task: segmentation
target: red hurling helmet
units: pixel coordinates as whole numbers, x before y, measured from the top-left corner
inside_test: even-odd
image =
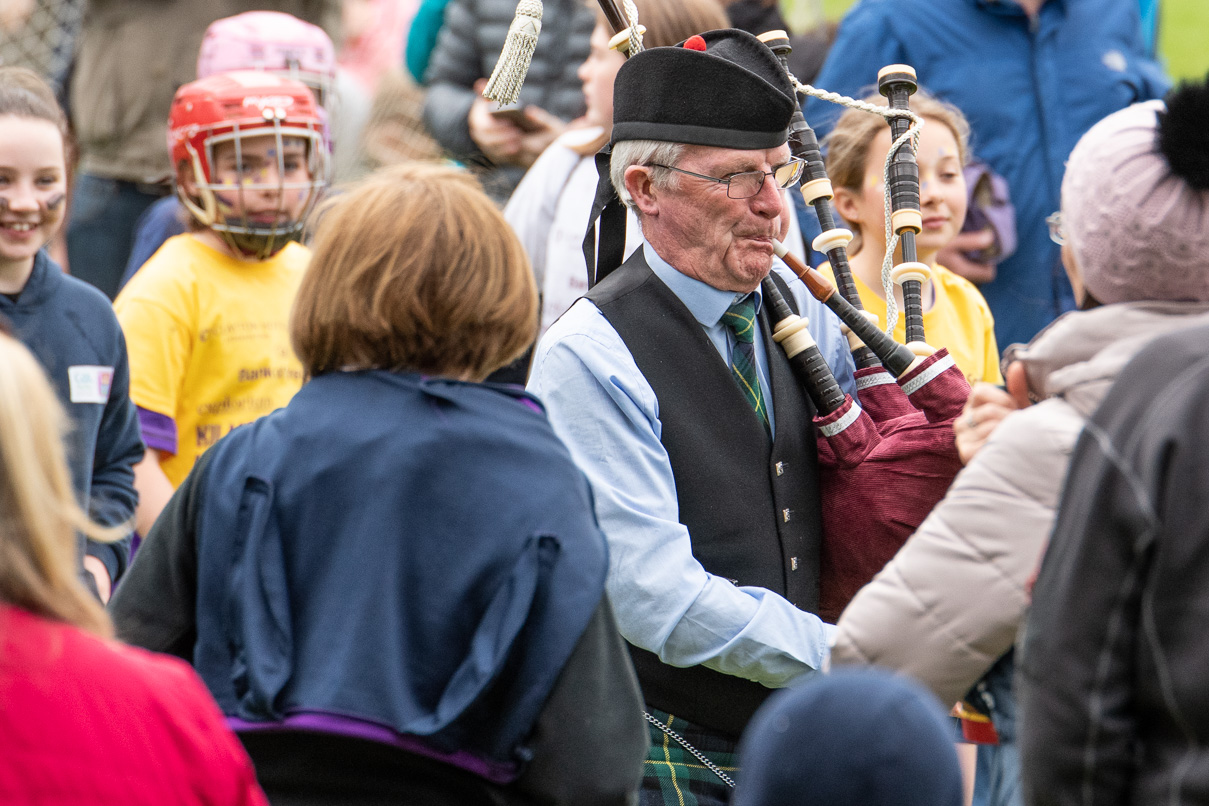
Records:
[[[311,91],[298,81],[262,72],[242,71],[217,75],[184,85],[176,93],[169,116],[168,147],[177,172],[190,169],[197,193],[192,197],[178,180],[177,190],[183,204],[202,225],[218,233],[238,254],[263,260],[301,237],[304,224],[326,183],[328,152],[323,122]],[[258,182],[243,176],[244,155],[252,138],[274,137],[269,154],[276,160],[275,171],[263,170]],[[305,181],[288,181],[284,150],[288,140],[305,142],[307,175]],[[214,171],[216,147],[232,143],[241,178],[220,183]],[[276,209],[250,215],[248,202],[253,195],[259,200],[276,198]]]

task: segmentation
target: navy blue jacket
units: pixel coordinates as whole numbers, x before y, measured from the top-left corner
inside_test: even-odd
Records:
[[[567,660],[603,597],[608,550],[593,513],[589,487],[536,404],[525,393],[483,385],[378,371],[326,374],[308,382],[287,407],[235,430],[209,451],[197,524],[196,667],[225,713],[243,723],[286,722],[297,716],[344,717],[389,729],[402,738],[420,736],[423,746],[441,754],[470,753],[478,762],[466,765],[501,781],[515,776],[526,756],[523,745]]]
[[[66,275],[43,251],[37,254],[31,276],[16,300],[0,294],[0,314],[9,320],[22,342],[31,350],[46,371],[74,425],[67,442],[68,461],[76,494],[95,520],[105,525],[117,525],[133,518],[138,498],[134,486],[133,467],[144,455],[135,407],[129,398],[129,370],[125,339],[108,299],[89,284]],[[127,566],[130,538],[110,545],[86,541],[80,536],[80,549],[103,561],[115,583]],[[105,395],[106,370],[113,372]]]
[[[1017,216],[1019,243],[1016,253],[999,265],[997,279],[981,287],[995,317],[997,341],[1001,346],[1026,341],[1059,314],[1074,307],[1072,292],[1059,260],[1059,247],[1050,241],[1044,218],[1059,208],[1060,187],[1066,160],[1078,139],[1099,119],[1132,103],[1163,96],[1169,85],[1160,68],[1146,57],[1137,2],[1122,0],[1046,0],[1034,22],[1012,0],[861,0],[843,20],[835,43],[815,83],[818,87],[856,97],[876,91],[876,75],[880,67],[901,62],[915,67],[921,86],[959,107],[970,120],[972,151],[1008,181]],[[805,116],[820,138],[830,132],[843,107],[811,97],[804,106]]]

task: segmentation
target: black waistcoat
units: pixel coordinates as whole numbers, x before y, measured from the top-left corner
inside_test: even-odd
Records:
[[[638,249],[629,260],[586,293],[621,337],[658,399],[663,444],[669,455],[676,487],[680,520],[689,530],[694,555],[707,571],[743,586],[758,586],[779,594],[801,609],[815,613],[818,601],[820,527],[816,445],[812,420],[814,409],[796,381],[780,347],[772,341],[766,306],[760,312],[776,421],[776,440],[770,445],[764,426],[744,397],[731,370],[688,309],[653,272]],[[678,668],[661,663],[655,655],[632,646],[636,669],[647,704],[698,724],[736,737],[770,690],[759,684],[702,667]]]

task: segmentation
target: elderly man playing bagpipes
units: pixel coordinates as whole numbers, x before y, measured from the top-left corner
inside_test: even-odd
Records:
[[[913,489],[905,506],[878,506],[865,519],[917,524],[957,470],[949,425],[970,390],[944,350],[934,354],[919,330],[913,350],[892,341],[822,278],[783,250],[786,190],[808,176],[805,191],[820,205],[830,205],[830,192],[813,139],[800,115],[785,61],[757,38],[736,30],[708,31],[674,47],[643,51],[633,20],[602,2],[618,47],[631,56],[615,79],[612,142],[597,158],[600,182],[592,216],[601,223],[584,241],[592,288],[542,337],[528,386],[545,401],[551,421],[592,483],[597,516],[610,544],[609,591],[642,686],[652,740],[643,803],[726,803],[734,783],[734,748],[741,731],[769,693],[822,667],[832,629],[818,616],[826,551],[825,507],[821,461],[842,489],[883,484],[887,471],[935,452],[936,435],[949,446],[936,490]],[[894,175],[896,232],[919,224],[918,180],[910,150],[902,149]],[[624,203],[637,213],[644,246],[622,265]],[[921,276],[913,269],[914,241],[904,236],[904,298],[918,301]],[[515,71],[499,66],[488,91],[505,98],[515,89]],[[844,231],[833,227],[820,246],[843,268]],[[886,114],[901,148],[909,139],[907,112]],[[914,175],[915,216],[899,213],[901,187]],[[854,366],[861,366],[873,418],[855,400]],[[520,34],[540,27],[523,0],[514,28]],[[886,79],[914,78],[907,67]]]
[[[553,325],[538,345],[529,388],[545,402],[551,422],[591,481],[598,519],[610,543],[609,588],[621,631],[632,645],[654,743],[643,802],[724,803],[729,795],[734,745],[752,714],[770,692],[822,666],[830,630],[817,616],[821,530],[813,408],[776,343],[760,285],[771,274],[781,294],[810,320],[815,340],[844,388],[853,391],[853,366],[839,326],[789,270],[772,264],[788,203],[781,189],[796,184],[802,169],[785,142],[796,99],[783,67],[761,41],[739,30],[724,30],[693,37],[682,46],[638,52],[622,67],[615,82],[612,151],[602,170],[601,252],[592,289]],[[616,267],[613,187],[640,219],[645,243],[627,262]]]

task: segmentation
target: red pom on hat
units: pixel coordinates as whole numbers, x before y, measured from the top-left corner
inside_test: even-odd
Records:
[[[686,40],[683,45],[684,48],[702,52],[706,52],[706,43],[703,37],[699,35],[693,35]]]

